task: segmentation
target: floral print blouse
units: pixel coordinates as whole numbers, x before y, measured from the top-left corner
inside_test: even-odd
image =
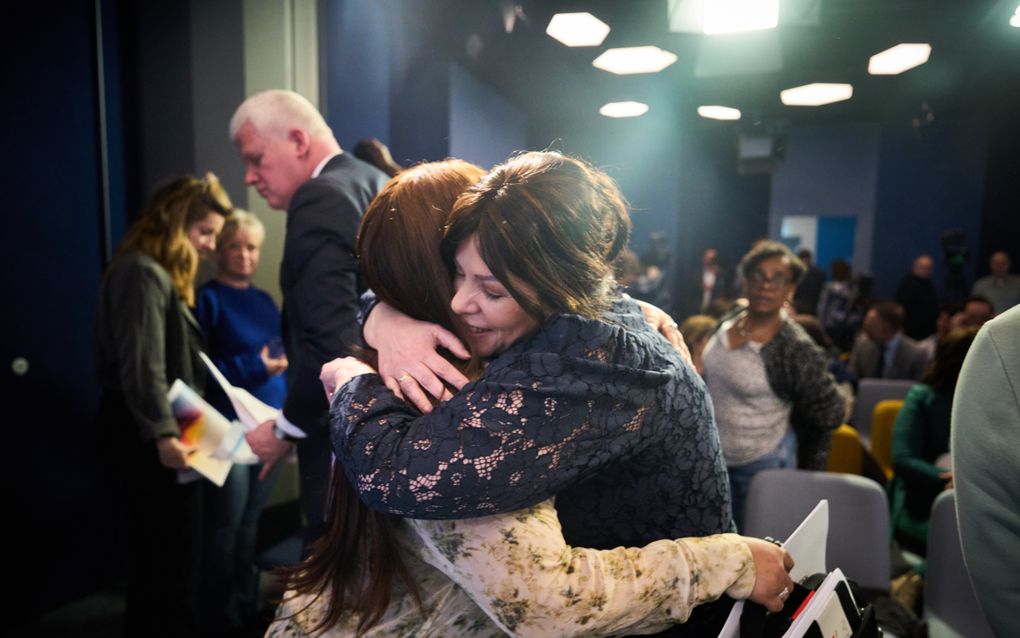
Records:
[[[398,536],[410,571],[415,575],[423,597],[424,613],[420,612],[408,592],[396,589],[385,616],[364,635],[372,638],[406,636],[424,637],[551,636],[605,636],[656,632],[686,620],[695,606],[726,594],[734,598],[747,598],[756,579],[751,552],[738,535],[729,534],[653,542],[643,547],[596,550],[569,546],[565,541],[552,499],[516,512],[456,521],[404,520]],[[289,592],[266,636],[275,637],[307,636],[323,613],[324,601],[307,596],[295,597]],[[357,618],[348,616],[321,635],[330,638],[356,635]]]

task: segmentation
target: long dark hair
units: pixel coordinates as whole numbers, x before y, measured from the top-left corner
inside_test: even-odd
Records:
[[[936,392],[952,396],[966,355],[979,329],[976,325],[954,329],[937,341],[935,355],[925,370],[921,381]]]
[[[547,313],[565,312],[595,318],[608,306],[614,281],[611,264],[628,241],[631,225],[626,204],[615,182],[600,170],[580,160],[552,152],[529,152],[517,156],[499,165],[458,199],[450,215],[443,244],[444,257],[451,268],[457,247],[465,240],[476,237],[480,255],[493,274],[527,313],[541,321]],[[533,295],[523,293],[518,282],[525,282]]]
[[[364,214],[358,234],[357,247],[362,275],[380,300],[414,318],[442,325],[467,342],[461,322],[449,307],[453,292],[450,273],[439,254],[443,224],[457,196],[484,175],[483,169],[458,159],[417,165],[396,175],[379,193]],[[395,517],[374,511],[363,504],[339,465],[334,465],[329,493],[328,530],[312,547],[309,556],[300,565],[280,571],[299,595],[327,596],[326,612],[312,631],[327,630],[349,613],[357,615],[359,636],[376,624],[388,608],[394,584],[401,583],[421,608],[421,593],[401,557],[393,527]],[[469,377],[478,375],[479,365],[477,357],[466,363],[450,358]],[[374,361],[374,352],[364,351],[363,358]]]

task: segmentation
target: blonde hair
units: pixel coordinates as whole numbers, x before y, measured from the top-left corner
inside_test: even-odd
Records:
[[[214,174],[208,173],[204,179],[187,176],[178,177],[156,190],[140,217],[131,227],[118,247],[117,256],[134,251],[145,254],[157,261],[167,272],[179,296],[190,306],[194,305],[194,282],[199,256],[187,236],[187,226],[202,220],[211,212],[227,217],[233,209],[230,199]]]
[[[242,228],[257,232],[264,240],[265,236],[265,229],[264,225],[258,217],[253,213],[235,207],[226,219],[223,227],[217,238],[217,251],[234,237]]]
[[[335,139],[332,131],[314,105],[304,97],[293,91],[275,89],[261,92],[247,98],[237,109],[231,119],[229,126],[230,139],[235,141],[239,129],[248,121],[262,135],[286,136],[289,129],[296,128],[303,130],[312,138],[323,139]]]

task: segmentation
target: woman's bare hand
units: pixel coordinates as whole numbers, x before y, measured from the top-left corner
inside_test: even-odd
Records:
[[[455,356],[466,359],[471,355],[453,333],[435,324],[415,320],[393,309],[384,303],[379,303],[371,312],[365,322],[364,333],[366,342],[377,350],[379,371],[386,386],[400,397],[408,401],[424,413],[432,411],[432,404],[426,393],[440,401],[448,400],[452,395],[445,384],[459,389],[468,382],[467,378],[445,358],[437,352],[437,347],[443,347]]]
[[[323,365],[320,372],[320,379],[327,397],[330,402],[337,389],[341,387],[354,377],[364,374],[373,374],[377,372],[370,366],[353,357],[344,357],[335,359]]]
[[[264,345],[260,352],[260,356],[265,366],[269,376],[275,376],[285,371],[288,366],[288,361],[285,355],[276,358],[270,357],[269,345]]]
[[[756,579],[749,599],[765,607],[772,612],[781,611],[789,595],[793,590],[794,584],[789,574],[794,565],[794,560],[785,549],[775,543],[758,538],[742,537],[751,551],[756,571]]]
[[[156,440],[157,445],[159,460],[162,465],[167,468],[180,470],[189,468],[188,457],[196,450],[192,447],[189,447],[182,443],[178,437],[163,437]]]

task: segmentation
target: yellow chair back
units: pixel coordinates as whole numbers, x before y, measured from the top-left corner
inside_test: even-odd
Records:
[[[856,429],[849,425],[843,424],[833,432],[831,448],[827,467],[827,471],[860,475],[863,475],[863,445]]]
[[[884,400],[876,404],[872,417],[871,432],[871,450],[872,454],[889,480],[893,477],[892,452],[892,434],[897,416],[904,403],[902,400]]]

